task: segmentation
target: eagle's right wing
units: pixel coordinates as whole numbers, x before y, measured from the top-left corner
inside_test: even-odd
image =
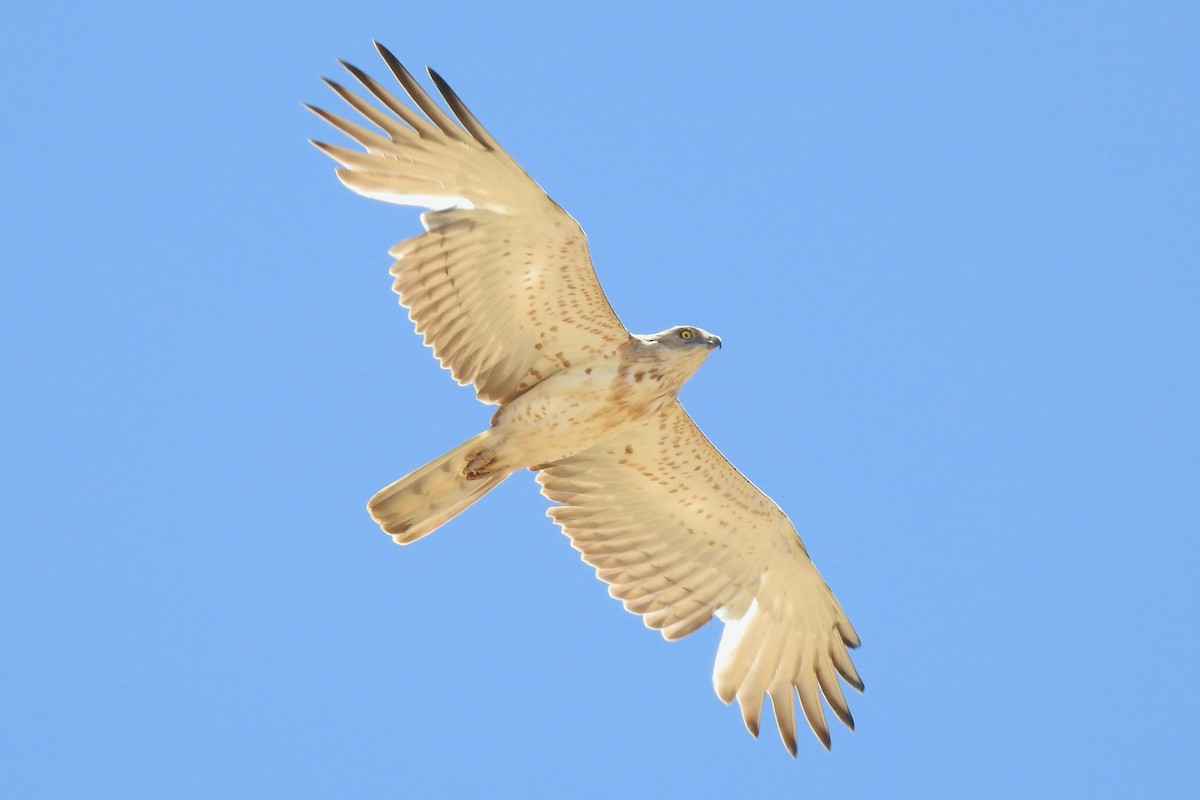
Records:
[[[814,566],[785,513],[724,458],[675,401],[657,414],[621,428],[608,440],[541,470],[537,477],[547,497],[561,505],[549,511],[613,595],[668,639],[684,636],[705,624],[715,613],[725,624],[713,673],[714,690],[725,703],[737,697],[747,729],[757,735],[764,694],[770,698],[781,736],[793,756],[796,752],[795,695],[814,733],[827,748],[831,739],[821,705],[822,694],[843,723],[854,727],[837,675],[860,691],[863,685],[847,653],[860,642],[842,608]]]

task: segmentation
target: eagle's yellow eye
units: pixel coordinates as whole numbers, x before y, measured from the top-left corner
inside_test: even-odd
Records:
[[[684,329],[679,332],[680,339],[689,340],[693,338],[693,331],[689,329]]]

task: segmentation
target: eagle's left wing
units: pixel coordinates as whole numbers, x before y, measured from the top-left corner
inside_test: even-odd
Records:
[[[379,130],[372,130],[321,109],[309,107],[323,119],[364,146],[365,152],[319,142],[313,143],[339,163],[338,178],[354,192],[383,201],[433,209],[420,217],[427,232],[392,248],[394,288],[425,341],[458,382],[474,384],[480,401],[502,404],[570,364],[610,353],[630,337],[608,302],[593,270],[585,236],[579,225],[547,195],[497,143],[438,74],[429,71],[454,116],[445,113],[386,48],[376,45],[412,105],[408,104],[359,69],[344,65],[387,111],[329,80],[335,92]]]

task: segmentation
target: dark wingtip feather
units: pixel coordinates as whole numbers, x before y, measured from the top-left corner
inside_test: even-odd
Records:
[[[329,112],[319,107],[306,103],[301,104],[312,113],[328,123],[337,127],[335,120],[336,116]]]
[[[385,46],[375,41],[376,48],[395,78],[401,85],[409,97],[441,133],[454,139],[465,141],[468,135],[428,94],[397,58]],[[413,124],[407,117],[405,121]]]
[[[312,145],[325,154],[330,155],[330,149],[332,145],[322,141],[309,138],[307,141]]]
[[[439,92],[457,113],[458,109],[465,109],[465,105],[445,80],[431,67],[426,66],[426,70]]]
[[[431,67],[426,67],[427,72],[441,95],[452,110],[459,121],[477,142],[488,149],[503,152],[498,143],[472,113],[466,105],[440,74]]]
[[[366,83],[371,81],[370,77],[362,70],[349,62],[339,58],[339,64],[361,82]]]
[[[377,40],[373,40],[373,44],[382,58],[393,71],[407,72],[397,57],[385,46]]]
[[[434,82],[440,92],[454,94],[447,83],[434,68],[427,66],[426,70],[430,77]]]

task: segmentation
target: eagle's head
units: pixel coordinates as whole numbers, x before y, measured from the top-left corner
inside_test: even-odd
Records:
[[[637,337],[650,344],[654,344],[669,349],[684,349],[694,352],[702,352],[706,354],[715,348],[721,347],[721,339],[717,336],[695,326],[675,326],[662,332],[642,337]]]

